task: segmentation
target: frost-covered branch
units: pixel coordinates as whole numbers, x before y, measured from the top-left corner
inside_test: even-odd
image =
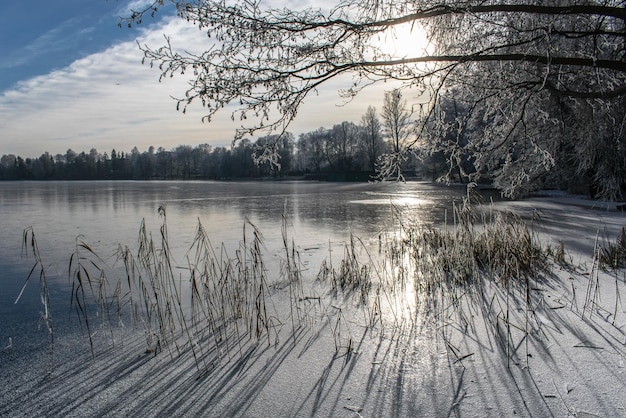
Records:
[[[297,115],[302,102],[325,84],[343,74],[352,74],[354,82],[340,93],[351,99],[370,84],[396,79],[402,86],[416,88],[432,98],[431,107],[406,149],[424,143],[424,136],[451,145],[446,154],[459,156],[458,149],[471,154],[478,171],[529,164],[536,155],[542,168],[550,166],[544,156],[555,148],[542,144],[541,134],[562,135],[566,129],[557,129],[560,116],[569,107],[583,109],[576,101],[586,101],[595,109],[618,110],[626,92],[626,14],[623,0],[607,0],[601,3],[584,0],[521,0],[513,3],[493,0],[345,0],[329,10],[273,8],[260,0],[199,0],[191,1],[159,0],[128,18],[127,23],[139,23],[146,13],[152,13],[169,4],[175,6],[179,17],[200,28],[200,34],[209,38],[212,45],[204,52],[193,54],[175,49],[169,39],[159,49],[143,44],[144,61],[161,69],[161,77],[189,76],[190,87],[177,101],[181,111],[198,101],[206,110],[206,121],[228,106],[233,119],[242,122],[234,140],[261,131],[283,134]],[[457,91],[470,115],[466,117],[467,128],[456,137],[467,137],[462,145],[432,137],[425,129],[433,126],[440,95],[453,90]],[[397,27],[423,28],[430,43],[429,49],[404,56],[393,56],[379,40],[393,36]],[[509,154],[486,155],[494,147]],[[523,103],[526,111],[517,113]],[[509,114],[501,112],[512,106]]]

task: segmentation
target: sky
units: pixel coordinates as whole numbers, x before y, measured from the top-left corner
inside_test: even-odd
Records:
[[[171,97],[182,97],[186,89],[186,78],[178,77],[159,83],[159,70],[140,63],[143,56],[136,42],[154,47],[162,46],[166,34],[179,49],[201,49],[209,39],[198,29],[175,16],[172,7],[162,9],[155,18],[146,18],[142,24],[131,28],[118,28],[119,16],[128,16],[130,9],[138,9],[150,1],[146,0],[46,0],[12,1],[0,1],[0,95],[0,154],[13,154],[25,157],[37,157],[46,151],[52,154],[64,153],[70,148],[78,152],[95,148],[100,152],[121,151],[128,152],[135,146],[142,152],[150,147],[170,149],[183,144],[193,146],[206,143],[216,146],[230,146],[238,124],[231,122],[230,113],[224,112],[209,123],[202,123],[203,110],[200,105],[193,106],[185,114],[176,111],[176,102]],[[351,79],[334,80],[317,95],[308,98],[289,130],[296,135],[348,120],[358,123],[370,104],[380,110],[383,100],[383,88],[369,89],[361,93],[356,100],[344,106],[337,89],[350,86]]]

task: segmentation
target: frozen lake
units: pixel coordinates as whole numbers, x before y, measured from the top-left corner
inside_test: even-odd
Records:
[[[2,235],[0,242],[0,317],[0,343],[5,346],[10,336],[16,344],[37,330],[41,306],[39,300],[38,277],[33,278],[20,302],[15,306],[14,301],[33,263],[33,258],[24,258],[21,253],[23,232],[28,226],[33,228],[50,283],[55,331],[61,331],[68,316],[68,265],[78,237],[85,241],[107,262],[114,264],[114,253],[120,244],[136,248],[140,223],[143,218],[156,239],[162,220],[157,210],[161,206],[166,208],[168,230],[175,263],[184,265],[184,255],[193,240],[198,221],[204,226],[214,246],[224,245],[232,252],[241,240],[245,218],[264,234],[266,258],[270,260],[282,250],[281,229],[283,214],[287,214],[290,236],[303,253],[303,261],[315,270],[319,267],[318,262],[336,248],[339,252],[351,233],[368,243],[376,245],[380,232],[392,226],[396,209],[408,215],[415,222],[428,224],[442,222],[453,201],[460,201],[465,194],[464,187],[446,187],[425,183],[351,184],[345,183],[289,182],[204,182],[155,181],[145,182],[77,182],[0,182],[0,228]],[[46,341],[45,334],[32,342],[33,349]],[[24,350],[31,345],[24,342]]]
[[[513,286],[506,291],[486,275],[478,286],[451,288],[449,295],[422,298],[404,277],[403,264],[390,262],[392,251],[378,264],[377,249],[381,231],[394,226],[394,213],[401,212],[401,222],[440,223],[454,200],[462,200],[465,189],[439,187],[424,183],[386,184],[155,182],[0,183],[2,238],[0,242],[0,382],[0,416],[192,416],[398,416],[479,415],[508,416],[623,415],[624,305],[622,272],[601,272],[590,258],[599,234],[615,237],[625,223],[622,212],[592,209],[596,202],[544,198],[495,204],[495,211],[510,209],[532,223],[539,240],[566,243],[565,257],[572,260],[571,268],[555,264],[531,277],[532,288]],[[159,207],[165,207],[173,261],[160,280],[135,280],[128,287],[147,296],[129,303],[129,291],[123,291],[121,315],[116,314],[116,298],[106,292],[105,305],[87,300],[91,330],[70,305],[69,262],[78,235],[112,266],[119,243],[137,250],[139,226],[143,218],[155,241],[159,241]],[[38,270],[17,306],[13,303],[34,260],[20,258],[22,231],[30,226],[35,231],[50,287],[54,341],[51,345],[40,312]],[[217,255],[218,270],[202,270],[203,262],[186,264],[185,253],[192,242],[198,220],[204,225]],[[285,268],[281,233],[284,213],[301,262],[292,270]],[[352,232],[372,256],[369,270],[346,250]],[[250,243],[251,223],[265,236],[261,267]],[[320,261],[332,258],[331,275],[316,280]],[[343,286],[342,258],[347,254],[349,280],[356,278],[357,286]],[[119,265],[110,269],[110,287],[126,280]],[[237,260],[221,270],[222,248]],[[203,287],[195,301],[189,289]],[[286,274],[285,270],[303,272],[301,278]],[[94,336],[93,358],[87,335]],[[241,243],[245,224],[247,243]],[[501,324],[511,322],[510,331]]]

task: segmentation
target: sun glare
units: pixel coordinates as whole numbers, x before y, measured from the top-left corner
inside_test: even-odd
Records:
[[[390,55],[394,58],[399,58],[416,57],[426,55],[429,49],[430,45],[423,28],[417,24],[411,23],[399,25],[388,30],[380,35],[378,39],[374,42],[374,46],[381,49],[385,53]]]

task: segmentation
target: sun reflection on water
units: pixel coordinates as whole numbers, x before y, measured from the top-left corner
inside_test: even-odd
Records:
[[[390,196],[386,198],[380,198],[357,200],[348,202],[354,204],[377,205],[384,205],[407,206],[418,206],[427,205],[432,203],[432,201],[425,199],[420,198],[413,196]]]

